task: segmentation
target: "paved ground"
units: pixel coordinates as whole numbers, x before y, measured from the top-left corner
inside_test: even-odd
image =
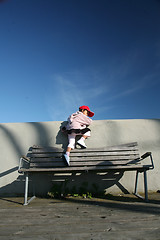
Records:
[[[22,206],[23,198],[0,198],[0,239],[3,240],[35,239],[60,240],[60,239],[67,240],[78,239],[82,240],[117,239],[123,240],[135,239],[133,240],[151,239],[155,240],[160,239],[160,193],[149,194],[150,203],[145,203],[130,195],[125,198],[123,197],[114,197],[108,200],[104,199],[91,199],[91,200],[72,198],[65,200],[45,199],[37,198],[27,206]]]

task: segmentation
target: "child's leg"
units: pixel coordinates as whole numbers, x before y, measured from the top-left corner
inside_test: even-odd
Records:
[[[65,152],[64,156],[69,166],[70,158],[69,157],[71,149],[74,149],[75,147],[75,140],[76,134],[72,133],[74,134],[69,134],[68,137],[69,143],[67,147],[66,154]]]
[[[84,137],[86,140],[86,138],[91,136],[91,131],[87,131],[82,137]]]
[[[83,134],[81,138],[77,141],[77,144],[84,148],[86,148],[87,147],[84,141],[85,141],[85,139],[91,136],[90,131],[87,131],[87,132]]]
[[[72,148],[73,150],[75,147],[75,139],[76,135],[77,134],[73,133],[68,135],[68,139],[69,143],[67,147],[67,151],[70,152]]]

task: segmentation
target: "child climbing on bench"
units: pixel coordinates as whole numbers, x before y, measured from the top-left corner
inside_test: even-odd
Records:
[[[70,157],[69,157],[71,150],[75,148],[75,140],[77,135],[81,135],[81,137],[77,142],[77,144],[83,148],[86,148],[85,139],[91,136],[90,135],[91,130],[87,127],[92,123],[92,119],[88,118],[94,116],[94,112],[92,112],[88,106],[82,105],[84,106],[79,107],[79,111],[78,111],[70,116],[69,117],[67,126],[62,129],[62,131],[65,131],[68,135],[68,139],[69,143],[67,147],[66,154],[65,152],[64,157],[69,167],[70,163]]]

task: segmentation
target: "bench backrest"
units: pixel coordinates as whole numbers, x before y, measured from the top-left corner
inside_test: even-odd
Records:
[[[139,159],[140,159],[137,142],[133,142],[135,143],[132,143],[121,145],[110,147],[94,149],[75,149],[71,151],[70,158],[70,168],[74,167],[78,168],[83,167],[102,166],[106,167],[107,166],[121,166],[128,165],[139,164]],[[56,148],[52,147],[47,147],[33,146],[29,155],[30,159],[30,168],[61,168],[66,167],[66,163],[62,157],[64,152],[63,149]]]

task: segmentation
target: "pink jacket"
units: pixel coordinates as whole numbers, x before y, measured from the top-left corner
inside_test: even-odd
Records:
[[[78,111],[77,112],[72,114],[68,119],[68,123],[66,127],[67,130],[74,129],[83,129],[90,125],[92,123],[92,119],[91,119],[87,116],[82,113],[83,112]]]

